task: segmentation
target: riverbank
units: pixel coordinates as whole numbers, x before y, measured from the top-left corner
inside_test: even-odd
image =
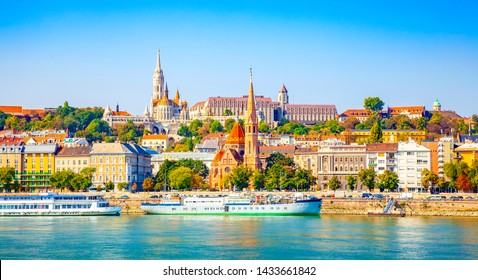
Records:
[[[447,194],[447,200],[443,201],[430,201],[425,199],[430,194],[417,194],[413,200],[398,200],[405,207],[407,216],[447,216],[470,217],[478,217],[478,199],[455,201],[450,200],[450,196],[455,194]],[[385,208],[386,201],[382,200],[344,199],[323,198],[321,215],[368,215],[369,210],[379,210]],[[123,206],[123,210],[122,214],[139,215],[145,214],[140,208],[141,202],[147,202],[158,203],[162,198],[149,198],[153,195],[166,195],[162,193],[138,193],[134,194],[128,193],[108,193],[104,196],[110,200],[110,204],[115,205]],[[184,192],[183,195],[208,195],[213,196],[219,194],[216,192]],[[306,193],[313,196],[322,197],[323,193]],[[271,193],[275,195],[286,195],[289,193]],[[120,198],[125,195],[129,196],[126,200]],[[393,196],[398,196],[398,194],[390,194]],[[470,194],[465,195],[470,197]]]

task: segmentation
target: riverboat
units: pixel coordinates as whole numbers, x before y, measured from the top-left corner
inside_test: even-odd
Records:
[[[110,206],[109,201],[105,199],[100,195],[62,195],[55,193],[46,193],[35,195],[6,195],[0,196],[0,216],[86,216],[109,215],[120,215],[122,208],[121,206]]]
[[[247,197],[233,197],[223,196],[221,197],[181,197],[176,200],[166,200],[159,203],[142,203],[141,207],[147,214],[166,215],[205,215],[209,214],[216,215],[316,215],[320,214],[322,200],[315,197],[303,197],[299,198],[295,197],[285,199],[270,197],[263,199],[251,199]]]

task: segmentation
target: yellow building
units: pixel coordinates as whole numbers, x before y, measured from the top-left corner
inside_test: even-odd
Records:
[[[418,130],[401,130],[383,129],[382,132],[382,137],[383,143],[395,143],[407,141],[411,138],[416,142],[420,144],[424,140],[426,139],[426,131]],[[370,136],[370,130],[354,130],[350,131],[345,131],[340,134],[344,136],[347,144],[354,143],[358,143],[360,144],[367,143]]]
[[[70,170],[75,173],[79,173],[84,168],[90,167],[90,158],[91,146],[83,146],[81,147],[63,147],[58,153],[56,157],[55,170],[56,171]]]
[[[93,184],[94,186],[103,188],[106,183],[112,181],[117,188],[118,183],[124,182],[128,184],[127,190],[131,190],[132,185],[136,182],[137,190],[141,190],[144,179],[152,176],[151,156],[140,146],[135,144],[121,143],[94,143],[90,155],[90,166],[96,168],[96,171],[93,176]]]
[[[55,157],[59,147],[55,144],[41,144],[39,145],[24,145],[22,171],[20,174],[20,182],[22,186],[35,192],[47,192],[51,187],[49,180],[55,169]]]
[[[456,154],[458,159],[466,163],[470,166],[471,166],[473,161],[478,159],[478,143],[470,143],[462,145],[461,146],[455,149]]]

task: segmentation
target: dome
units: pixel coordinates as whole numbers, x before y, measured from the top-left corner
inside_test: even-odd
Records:
[[[441,105],[438,99],[436,99],[433,105],[434,107],[438,107],[441,106]]]
[[[244,144],[245,142],[245,136],[244,131],[240,123],[238,122],[236,122],[233,127],[228,137],[225,142],[225,144]]]

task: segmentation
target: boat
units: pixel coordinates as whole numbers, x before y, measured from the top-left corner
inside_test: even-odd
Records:
[[[55,193],[44,193],[46,194],[28,195],[4,195],[0,196],[0,216],[86,216],[109,215],[120,215],[122,208],[121,206],[110,206],[109,201],[105,199],[100,195],[66,195]]]
[[[322,200],[313,196],[297,198],[298,197],[286,198],[267,197],[259,200],[259,196],[252,199],[245,197],[236,197],[220,196],[218,197],[181,197],[175,200],[165,200],[158,203],[154,203],[142,202],[141,207],[147,214],[166,215],[264,215],[316,215],[320,214]]]

